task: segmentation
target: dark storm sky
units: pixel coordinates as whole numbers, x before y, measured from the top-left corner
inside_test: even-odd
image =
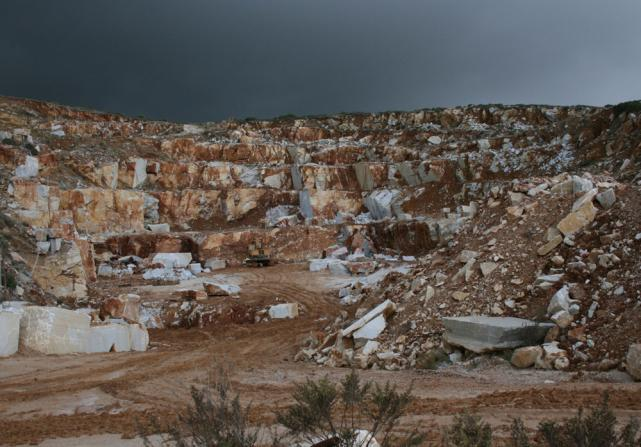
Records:
[[[144,117],[185,121],[217,120],[232,117],[269,117],[288,113],[317,114],[347,111],[378,111],[479,103],[607,104],[641,97],[641,0],[632,0],[262,0],[0,0],[0,95],[22,96]]]

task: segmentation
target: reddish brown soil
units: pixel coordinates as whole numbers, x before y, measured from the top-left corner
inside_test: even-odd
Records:
[[[50,438],[73,438],[83,435],[113,433],[132,438],[152,414],[163,420],[172,420],[176,410],[188,403],[190,386],[205,384],[212,366],[229,365],[232,382],[244,400],[253,404],[251,416],[256,423],[273,423],[273,411],[288,404],[295,383],[328,375],[337,379],[348,371],[341,369],[321,368],[309,363],[297,363],[292,360],[303,339],[327,325],[341,311],[335,295],[322,286],[333,280],[325,274],[311,274],[299,266],[281,265],[271,268],[235,270],[246,279],[245,293],[240,299],[252,302],[273,301],[275,296],[302,304],[306,310],[298,319],[255,324],[222,324],[204,329],[151,330],[151,350],[145,353],[121,353],[55,356],[18,355],[0,362],[0,444],[13,445],[37,443]],[[436,372],[406,371],[363,371],[364,378],[383,382],[389,380],[404,388],[412,383],[417,398],[399,429],[417,425],[429,433],[432,441],[439,438],[439,427],[450,421],[452,416],[466,409],[478,412],[500,431],[508,426],[511,416],[522,416],[532,430],[543,418],[566,416],[576,408],[596,403],[604,390],[609,390],[613,407],[620,416],[641,415],[641,385],[632,383],[620,372],[583,375],[529,370],[517,371],[501,363],[488,363],[469,369],[458,367]]]

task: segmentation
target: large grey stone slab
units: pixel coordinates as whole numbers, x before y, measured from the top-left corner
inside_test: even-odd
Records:
[[[524,346],[537,345],[554,325],[550,323],[539,323],[519,318],[509,317],[466,316],[464,317],[453,317],[443,318],[443,323],[446,329],[445,340],[449,343],[477,353],[481,353]]]

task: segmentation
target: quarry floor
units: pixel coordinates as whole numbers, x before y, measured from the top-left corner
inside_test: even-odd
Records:
[[[325,376],[338,379],[349,371],[292,361],[304,338],[327,325],[340,311],[336,290],[345,279],[322,273],[309,273],[304,265],[278,265],[260,269],[239,268],[222,271],[237,279],[242,289],[240,301],[273,303],[276,296],[284,302],[298,301],[304,309],[298,319],[250,324],[222,324],[206,328],[151,330],[151,349],[143,353],[117,353],[86,355],[47,356],[20,354],[0,361],[0,445],[85,446],[143,445],[136,435],[153,414],[162,421],[171,421],[176,411],[188,403],[190,386],[207,384],[211,371],[220,366],[227,368],[233,385],[245,403],[252,403],[251,418],[257,424],[271,425],[274,410],[288,406],[295,383]],[[440,438],[440,427],[450,422],[453,416],[467,409],[479,413],[500,432],[505,432],[512,416],[522,416],[531,430],[543,419],[568,417],[576,408],[596,404],[605,390],[609,392],[612,406],[619,417],[641,416],[641,385],[632,383],[625,373],[565,373],[553,371],[517,370],[498,359],[481,362],[476,367],[454,366],[436,371],[362,371],[362,378],[381,382],[390,381],[403,388],[412,385],[416,398],[399,429],[418,425],[433,441]]]

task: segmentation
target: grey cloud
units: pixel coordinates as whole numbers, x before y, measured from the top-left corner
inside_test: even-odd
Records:
[[[594,0],[421,0],[325,0],[316,2],[296,0],[135,0],[87,1],[3,0],[0,22],[0,94],[28,97],[146,117],[186,121],[199,121],[252,116],[267,117],[289,113],[318,114],[345,111],[376,111],[478,103],[606,104],[641,97],[641,26],[641,3],[637,0],[600,1]]]

